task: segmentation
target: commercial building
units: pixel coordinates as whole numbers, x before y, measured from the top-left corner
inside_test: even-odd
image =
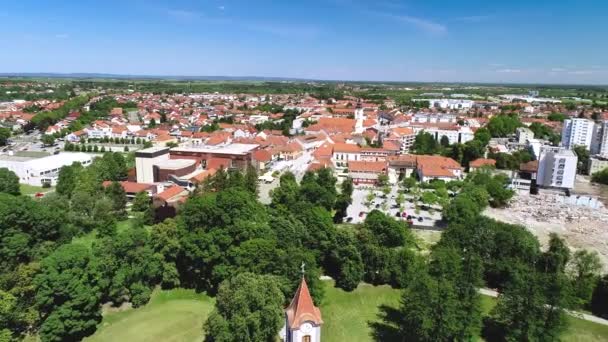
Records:
[[[0,168],[7,168],[15,173],[19,178],[19,183],[28,184],[34,186],[41,186],[45,184],[56,185],[58,178],[59,170],[64,166],[68,166],[76,162],[88,167],[92,161],[92,157],[84,153],[61,153],[59,154],[40,158],[22,157],[10,155],[0,155]]]
[[[543,187],[567,189],[573,189],[576,175],[578,158],[572,150],[557,147],[543,146],[540,151],[540,154],[538,160],[537,185]]]
[[[572,150],[576,146],[585,146],[589,150],[591,149],[594,133],[594,129],[595,123],[591,120],[579,118],[572,119],[568,119],[564,121],[561,138],[562,140],[562,146]]]
[[[470,109],[474,106],[474,101],[470,100],[450,99],[428,99],[430,108],[436,108],[456,110],[466,109]]]
[[[202,146],[180,147],[171,149],[170,154],[172,159],[193,159],[199,161],[203,168],[207,168],[207,163],[210,159],[217,158],[226,159],[230,161],[229,168],[236,168],[243,170],[254,163],[253,153],[261,146],[257,144],[249,144],[233,143],[233,144],[218,146]]]

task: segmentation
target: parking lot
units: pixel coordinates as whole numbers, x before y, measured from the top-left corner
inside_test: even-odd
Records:
[[[436,229],[440,228],[441,214],[441,209],[438,205],[427,209],[422,203],[418,203],[418,208],[416,208],[416,204],[413,196],[406,193],[404,195],[405,200],[401,205],[401,211],[396,201],[398,193],[398,187],[394,186],[389,194],[385,196],[381,188],[356,186],[352,196],[352,203],[347,210],[347,220],[354,224],[360,223],[364,221],[367,214],[372,210],[378,210],[401,220],[408,221],[407,216],[411,216],[410,220],[412,227],[423,229]],[[368,197],[372,190],[374,195],[371,205],[367,205]],[[401,214],[398,217],[397,213]],[[405,212],[405,217],[402,216]]]

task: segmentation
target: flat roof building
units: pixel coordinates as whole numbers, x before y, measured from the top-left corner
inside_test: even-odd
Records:
[[[58,174],[61,167],[71,165],[75,162],[82,164],[84,166],[89,166],[92,162],[93,158],[89,155],[85,153],[60,153],[60,154],[39,158],[22,157],[7,155],[0,155],[0,168],[6,168],[14,172],[19,178],[19,182],[23,184],[28,184],[34,186],[41,186],[45,184],[56,185],[58,178]]]

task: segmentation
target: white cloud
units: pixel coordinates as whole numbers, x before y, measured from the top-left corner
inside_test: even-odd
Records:
[[[501,73],[520,73],[523,71],[520,69],[516,69],[506,68],[504,69],[500,69],[496,70],[496,72]]]

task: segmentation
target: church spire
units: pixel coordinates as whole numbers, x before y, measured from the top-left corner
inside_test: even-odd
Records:
[[[296,329],[305,322],[311,322],[317,325],[323,324],[320,310],[315,306],[307,285],[305,278],[303,273],[301,282],[292,301],[286,310],[288,327],[292,329]],[[304,263],[301,269],[304,270]]]

